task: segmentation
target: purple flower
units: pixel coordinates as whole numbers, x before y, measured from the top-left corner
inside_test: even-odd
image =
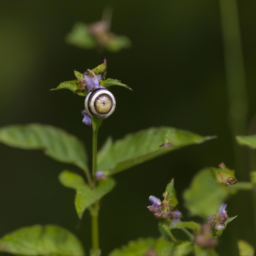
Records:
[[[95,73],[92,71],[86,71],[84,74],[84,80],[88,90],[88,92],[92,91],[94,89],[98,89],[100,88],[105,89],[105,87],[103,87],[103,86],[99,84],[99,81],[100,77],[97,77]]]
[[[84,110],[81,112],[84,117],[82,121],[83,123],[87,125],[92,127],[91,119],[90,115],[85,111],[87,110]]]
[[[150,211],[154,212],[158,212],[159,211],[159,207],[160,207],[162,203],[160,199],[156,197],[151,195],[150,197],[149,195],[149,200],[152,204],[152,205],[147,207]]]
[[[220,223],[224,224],[226,222],[228,218],[227,212],[226,210],[227,204],[222,204],[219,209],[219,219]]]
[[[97,171],[95,175],[96,179],[106,179],[107,175],[106,177],[106,173],[105,175],[102,171]]]
[[[150,197],[149,195],[149,200],[155,207],[159,207],[161,204],[161,200],[160,199],[156,197],[151,195]]]

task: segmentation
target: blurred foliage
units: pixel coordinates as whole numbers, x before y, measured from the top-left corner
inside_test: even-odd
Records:
[[[110,31],[112,11],[109,9],[105,9],[102,20],[88,25],[82,22],[78,22],[74,25],[72,30],[66,37],[66,43],[85,49],[89,49],[97,47],[101,50],[105,48],[109,51],[113,52],[117,52],[124,48],[128,48],[131,46],[131,42],[129,38],[125,36],[118,36],[111,32]]]
[[[161,194],[167,180],[174,177],[177,185],[179,202],[181,192],[188,186],[196,172],[206,166],[215,166],[222,161],[235,170],[235,161],[232,150],[232,139],[227,120],[227,98],[223,58],[223,48],[220,27],[218,2],[213,0],[207,2],[199,0],[194,1],[164,2],[156,6],[155,1],[135,1],[123,2],[111,0],[107,3],[113,7],[115,14],[112,31],[129,35],[133,43],[132,49],[115,55],[108,52],[85,51],[64,44],[63,38],[77,20],[86,20],[90,24],[99,18],[106,3],[100,0],[97,4],[78,0],[70,1],[20,1],[14,0],[2,2],[0,10],[1,30],[0,52],[1,56],[0,89],[0,103],[1,127],[7,124],[35,122],[48,123],[61,127],[83,139],[90,148],[91,135],[81,122],[80,112],[84,102],[63,91],[60,95],[49,93],[49,89],[54,87],[61,81],[72,79],[74,69],[84,71],[88,67],[95,65],[105,57],[112,63],[108,73],[110,77],[115,74],[134,88],[136,93],[128,95],[121,91],[113,89],[118,102],[116,113],[104,124],[99,141],[101,145],[110,134],[114,140],[121,138],[128,132],[133,132],[152,126],[166,125],[194,131],[200,134],[217,134],[218,139],[198,147],[177,151],[145,164],[136,166],[131,171],[115,176],[119,183],[115,193],[103,200],[104,220],[100,220],[101,244],[107,252],[133,238],[135,232],[140,236],[158,236],[156,224],[150,213],[145,215],[148,195],[152,193]],[[19,226],[41,223],[56,223],[67,227],[78,235],[82,241],[89,240],[90,234],[86,223],[88,216],[84,216],[85,220],[77,224],[77,215],[74,209],[66,206],[72,204],[74,193],[58,185],[57,173],[66,168],[64,164],[56,163],[37,152],[20,151],[0,145],[1,155],[1,174],[0,198],[2,205],[0,215],[2,222],[0,231],[2,235]],[[220,255],[238,255],[236,243],[238,238],[253,244],[255,240],[253,228],[253,214],[251,193],[245,191],[233,198],[229,198],[229,213],[240,216],[225,232],[218,248]],[[250,32],[254,29],[256,5],[251,2],[239,1],[239,10],[247,80],[248,84],[250,133],[255,135],[256,129],[254,119],[256,104],[254,97],[256,92],[255,83],[256,36]],[[240,168],[235,175],[238,180],[250,181],[248,168]],[[188,214],[183,207],[184,216]],[[119,210],[113,211],[118,204]],[[141,181],[144,185],[142,190]]]
[[[4,237],[0,239],[0,251],[9,253],[17,255],[25,255],[29,256],[34,255],[52,255],[75,256],[85,256],[84,251],[82,246],[78,239],[71,233],[67,230],[63,228],[56,226],[50,225],[44,226],[36,225],[31,227],[22,228],[4,236]]]

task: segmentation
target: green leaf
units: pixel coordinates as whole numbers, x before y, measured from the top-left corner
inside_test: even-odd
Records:
[[[240,240],[238,241],[239,255],[242,256],[254,256],[254,248],[248,243],[242,240]]]
[[[187,255],[191,253],[193,249],[193,245],[189,242],[184,242],[180,244],[175,246],[174,249],[173,255],[178,256],[183,256]]]
[[[171,207],[174,207],[178,204],[178,200],[176,196],[176,192],[174,186],[174,180],[173,178],[169,184],[168,182],[168,184],[165,191],[163,195],[164,196]],[[171,198],[171,200],[169,200],[167,199]]]
[[[76,190],[75,203],[75,207],[79,218],[82,218],[84,211],[90,206],[112,190],[115,184],[115,182],[112,178],[108,178],[104,180],[102,180],[98,186],[96,188],[92,189],[86,184],[81,176],[72,172],[68,171],[64,171],[59,175],[59,179],[62,184],[66,187],[71,188]]]
[[[249,147],[253,149],[256,149],[256,135],[251,135],[253,136],[237,136],[236,138],[237,142],[241,145],[244,145]]]
[[[231,222],[239,216],[235,216],[233,217],[229,217],[226,222],[225,224],[226,226]]]
[[[200,248],[199,246],[195,245],[194,244],[194,248],[195,256],[218,256],[218,255],[213,248]]]
[[[88,169],[87,168],[87,155],[85,149],[83,145],[75,136],[71,135],[64,131],[55,127],[47,125],[33,124],[27,125],[19,125],[7,126],[0,129],[0,142],[13,147],[24,149],[44,150],[45,154],[60,162],[69,163],[73,164],[79,167],[84,170]]]
[[[167,127],[160,128],[152,128],[128,135],[122,139],[117,141],[109,148],[107,152],[105,150],[103,156],[100,152],[98,156],[98,169],[103,171],[106,174],[113,174],[124,170],[159,156],[188,145],[201,143],[205,141],[214,138],[212,137],[202,137],[198,135],[185,131],[179,130],[173,128]],[[164,143],[170,142],[172,143],[172,147],[159,147]]]
[[[109,256],[147,256],[154,255],[157,253],[162,256],[170,256],[172,251],[173,245],[173,243],[166,241],[161,238],[157,239],[158,240],[151,238],[145,238],[143,239],[141,238],[136,241],[131,241],[127,244],[129,245],[124,246],[120,249],[116,249],[109,254]]]
[[[163,238],[158,238],[160,239],[157,239],[155,246],[155,250],[159,256],[170,256],[173,250],[174,244],[172,242],[164,240]],[[149,254],[148,256],[150,256]]]
[[[54,90],[67,89],[75,93],[80,96],[84,96],[83,97],[87,95],[87,91],[85,90],[79,90],[81,87],[81,82],[80,82],[76,80],[70,80],[72,81],[68,81],[60,83],[56,88],[51,89],[52,92]]]
[[[75,24],[72,30],[66,37],[66,42],[69,44],[82,48],[87,49],[91,49],[95,47],[96,47],[97,44],[95,40],[90,34],[88,26],[85,23],[79,22]]]
[[[204,217],[207,217],[208,215],[216,213],[221,205],[228,194],[227,188],[218,184],[215,179],[212,172],[211,168],[209,168],[201,171],[195,176],[189,189],[186,190],[183,195],[186,202],[186,207],[192,214],[197,215]]]
[[[0,249],[1,251],[17,255],[25,255],[29,256],[40,255],[50,255],[73,256],[85,256],[82,246],[79,240],[71,233],[67,230],[58,226],[48,225],[44,226],[36,225],[29,227],[24,227],[6,235],[0,239]]]
[[[218,168],[212,168],[212,170],[216,179],[218,183],[228,185],[233,185],[237,183],[237,181],[235,177],[234,176],[234,171],[227,168],[222,169]]]
[[[84,80],[84,78],[83,74],[75,70],[74,69],[74,74],[77,79]]]
[[[124,246],[120,249],[116,249],[109,254],[109,256],[141,256],[145,255],[148,251],[149,249],[154,248],[155,242],[156,241],[152,238],[146,238],[144,239],[140,239],[136,241],[131,241],[127,244],[129,245]]]
[[[106,74],[107,65],[104,63],[103,63],[99,65],[93,69],[92,70],[95,74],[100,75],[98,74],[105,76]]]
[[[108,50],[113,52],[117,52],[124,48],[128,48],[131,47],[131,42],[129,38],[125,36],[117,36],[115,37],[107,43],[106,48]]]
[[[179,222],[176,224],[172,226],[171,225],[171,229],[182,229],[184,228],[192,230],[198,232],[200,232],[201,228],[200,224],[197,223],[193,221],[188,221],[190,222]]]
[[[114,86],[120,86],[128,89],[132,91],[133,89],[126,85],[122,83],[118,80],[110,78],[106,79],[108,80],[100,80],[100,84],[105,87]]]

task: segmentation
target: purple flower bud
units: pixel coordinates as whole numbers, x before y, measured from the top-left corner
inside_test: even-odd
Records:
[[[87,110],[84,110],[81,112],[84,117],[82,121],[83,123],[89,126],[92,126],[91,119],[90,115],[85,111]]]
[[[181,212],[178,211],[178,210],[174,210],[176,211],[170,212],[169,213],[170,218],[175,219],[183,217],[182,216]]]
[[[221,223],[225,223],[227,221],[228,217],[226,210],[227,204],[222,204],[219,209],[219,219]]]
[[[158,212],[159,209],[160,208],[153,205],[146,207],[152,212]]]
[[[97,171],[95,175],[96,179],[106,179],[107,175],[106,177],[106,173],[105,175],[102,171]]]
[[[161,200],[160,199],[156,197],[151,195],[150,197],[149,195],[149,200],[155,207],[159,207],[161,204]]]
[[[105,89],[105,87],[103,87],[103,86],[99,84],[99,81],[97,77],[94,72],[88,72],[88,71],[84,73],[84,80],[87,87],[88,91],[89,92],[94,89],[98,89],[101,88]]]
[[[169,142],[161,144],[159,147],[168,147],[168,148],[172,146],[172,144],[169,140]]]

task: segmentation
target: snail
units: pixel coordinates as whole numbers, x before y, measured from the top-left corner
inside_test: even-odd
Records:
[[[100,119],[104,119],[110,116],[114,111],[116,107],[116,101],[114,96],[111,92],[106,89],[96,89],[96,90],[89,92],[85,99],[85,108],[87,112],[87,113],[96,118]]]

